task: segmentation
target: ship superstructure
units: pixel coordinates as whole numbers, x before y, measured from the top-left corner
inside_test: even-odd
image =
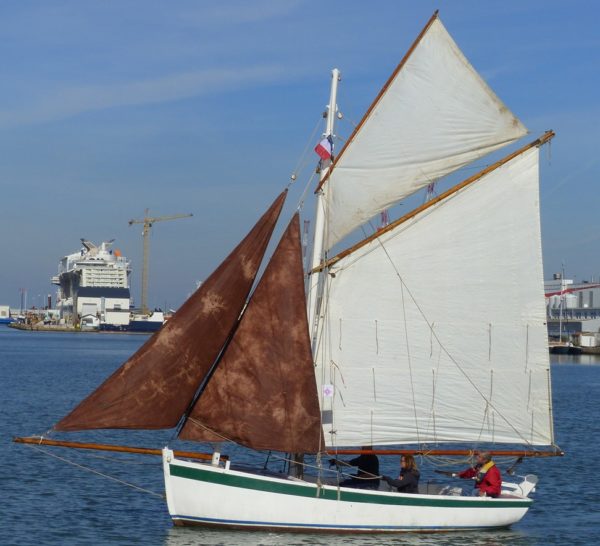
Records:
[[[81,238],[82,248],[77,252],[64,256],[59,262],[57,275],[52,278],[52,283],[59,286],[57,293],[57,306],[61,319],[70,324],[103,323],[118,325],[128,325],[130,301],[129,276],[131,272],[130,262],[117,250],[112,249],[113,240],[103,242],[98,246],[87,240]]]

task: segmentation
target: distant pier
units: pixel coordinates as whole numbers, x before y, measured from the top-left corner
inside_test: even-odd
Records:
[[[82,329],[78,327],[65,325],[55,325],[33,324],[28,324],[15,322],[8,325],[11,328],[25,331],[46,332],[80,333],[109,334],[139,334],[148,335],[154,332],[132,331],[109,331],[94,329]]]

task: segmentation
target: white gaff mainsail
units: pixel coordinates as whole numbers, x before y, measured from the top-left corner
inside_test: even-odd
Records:
[[[333,385],[333,396],[322,397],[322,409],[332,411],[333,422],[323,426],[327,445],[376,445],[431,442],[485,442],[548,445],[553,443],[549,393],[550,378],[544,306],[538,183],[538,147],[531,148],[468,186],[340,259],[328,271],[324,317],[315,361],[319,388]]]

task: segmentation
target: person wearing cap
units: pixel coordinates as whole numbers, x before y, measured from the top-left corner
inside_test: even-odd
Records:
[[[501,493],[501,488],[502,480],[500,471],[492,460],[490,453],[485,451],[477,453],[476,458],[477,463],[472,467],[465,470],[457,474],[453,474],[453,477],[459,477],[463,479],[475,479],[476,494],[479,496],[487,496],[495,498],[499,497]]]

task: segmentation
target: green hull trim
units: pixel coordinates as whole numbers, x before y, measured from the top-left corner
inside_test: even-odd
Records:
[[[277,481],[266,480],[226,473],[207,471],[202,469],[170,464],[169,471],[171,476],[198,481],[220,484],[226,486],[296,496],[348,502],[388,505],[407,505],[412,506],[474,508],[525,508],[530,506],[533,501],[529,499],[517,499],[479,500],[462,497],[458,500],[447,498],[423,498],[419,496],[383,495],[372,494],[328,487],[309,486]]]

